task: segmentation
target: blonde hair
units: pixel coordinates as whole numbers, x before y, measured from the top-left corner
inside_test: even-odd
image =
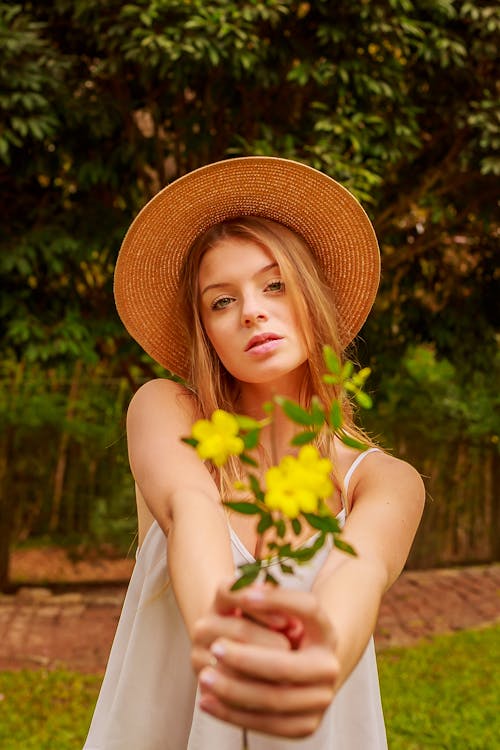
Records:
[[[322,348],[324,344],[329,344],[342,362],[345,357],[339,341],[337,319],[333,295],[309,247],[301,237],[285,226],[271,220],[255,216],[244,216],[222,222],[212,227],[196,240],[187,257],[181,272],[179,302],[183,310],[187,337],[190,342],[190,370],[188,381],[196,396],[201,415],[207,419],[217,408],[235,412],[239,394],[238,383],[224,367],[206,334],[201,320],[199,299],[198,272],[203,255],[223,240],[229,238],[253,242],[269,252],[277,263],[297,319],[301,323],[308,356],[306,373],[300,396],[301,405],[308,408],[314,395],[327,404],[339,396],[338,387],[324,383],[322,377],[325,371]],[[235,480],[241,476],[241,463],[235,459],[221,470],[219,480],[221,493],[231,490]],[[372,446],[372,441],[354,424],[351,404],[347,398],[341,398],[345,426],[350,435]],[[322,454],[335,458],[334,436],[328,429],[318,435],[317,444]]]

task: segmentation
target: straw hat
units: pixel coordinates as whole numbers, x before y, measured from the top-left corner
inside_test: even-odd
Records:
[[[282,223],[303,237],[313,252],[331,288],[338,316],[342,344],[346,345],[354,338],[363,324],[373,304],[380,277],[380,257],[377,241],[371,222],[358,202],[345,188],[328,176],[304,164],[280,158],[255,156],[230,159],[207,165],[181,177],[162,190],[140,211],[124,238],[116,265],[114,287],[117,310],[127,330],[148,354],[166,368],[183,377],[188,373],[188,346],[176,299],[181,266],[194,240],[212,226],[224,220],[246,215],[260,216]]]

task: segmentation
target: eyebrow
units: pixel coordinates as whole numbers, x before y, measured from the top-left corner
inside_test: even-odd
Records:
[[[206,286],[201,293],[201,297],[208,291],[214,289],[225,288],[231,285],[231,282],[218,282],[220,283],[211,284]],[[277,262],[273,262],[258,270],[254,275],[254,277],[261,275],[272,269],[279,267]]]

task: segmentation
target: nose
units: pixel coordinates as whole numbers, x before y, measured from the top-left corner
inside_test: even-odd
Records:
[[[260,303],[252,296],[244,298],[242,309],[241,321],[243,326],[248,327],[252,326],[256,322],[261,322],[267,320],[267,314],[263,308],[262,303]]]

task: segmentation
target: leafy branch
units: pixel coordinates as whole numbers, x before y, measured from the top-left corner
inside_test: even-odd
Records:
[[[255,561],[239,566],[240,576],[233,585],[233,590],[248,586],[259,578],[277,585],[276,568],[284,574],[294,574],[294,566],[309,562],[328,541],[343,552],[354,555],[354,549],[341,538],[341,530],[338,520],[332,513],[327,502],[334,490],[331,478],[333,467],[330,460],[321,456],[314,444],[322,430],[328,429],[347,446],[363,451],[368,447],[349,433],[344,424],[341,398],[346,395],[363,408],[370,408],[373,402],[363,388],[371,370],[366,368],[356,371],[351,361],[342,365],[330,346],[324,346],[323,354],[327,371],[323,376],[324,383],[336,386],[339,396],[326,406],[315,396],[307,409],[293,400],[277,396],[265,408],[269,415],[261,421],[242,415],[232,415],[217,409],[210,420],[199,420],[193,427],[192,435],[182,440],[196,449],[201,458],[212,460],[216,466],[222,466],[230,455],[236,455],[246,464],[258,468],[258,463],[250,453],[259,446],[261,429],[273,423],[273,412],[277,405],[288,419],[302,429],[290,441],[291,447],[299,447],[298,455],[285,455],[277,465],[270,466],[265,475],[265,489],[256,474],[249,471],[245,481],[238,481],[234,487],[251,499],[225,501],[224,506],[233,512],[257,517],[258,551],[262,546],[265,534],[267,551],[263,556],[258,552]],[[315,533],[301,544],[294,545],[288,539],[302,535],[304,528],[308,528]]]

